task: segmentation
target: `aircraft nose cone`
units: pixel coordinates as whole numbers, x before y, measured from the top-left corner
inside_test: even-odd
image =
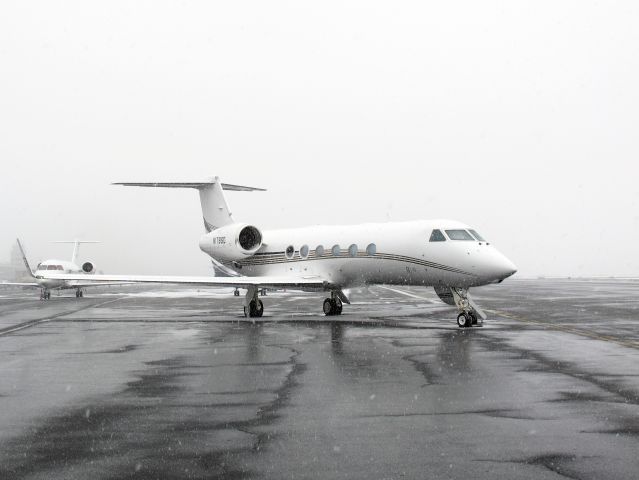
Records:
[[[502,254],[499,263],[499,276],[501,280],[509,277],[513,275],[517,272],[517,268],[514,263],[504,256]]]

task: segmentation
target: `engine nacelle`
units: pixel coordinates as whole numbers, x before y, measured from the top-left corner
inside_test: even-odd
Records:
[[[257,227],[246,224],[231,224],[212,231],[202,236],[199,242],[200,249],[212,257],[220,261],[232,261],[241,260],[254,254],[262,245],[262,235],[260,231]]]
[[[94,264],[91,262],[86,262],[82,264],[82,268],[81,266],[83,272],[89,274],[95,273],[96,269]]]

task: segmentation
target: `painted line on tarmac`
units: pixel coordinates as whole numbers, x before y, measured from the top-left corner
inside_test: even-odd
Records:
[[[85,310],[98,307],[121,300],[122,297],[95,304],[84,306],[75,310],[63,312],[52,316],[29,321],[16,325],[0,329],[0,336],[4,336],[18,331],[55,320],[65,316],[70,315]]]
[[[558,325],[526,318],[516,315],[496,310],[485,309],[485,311],[513,320],[535,325],[542,326],[549,329],[555,330],[587,337],[598,340],[612,342],[622,346],[635,349],[639,349],[639,342],[622,340],[611,336],[600,334],[562,325]]]
[[[396,289],[381,285],[375,285],[379,288],[382,288],[390,291],[408,296],[414,298],[426,301],[435,304],[443,304],[443,302],[441,302],[428,298],[416,295],[409,292],[404,291]]]

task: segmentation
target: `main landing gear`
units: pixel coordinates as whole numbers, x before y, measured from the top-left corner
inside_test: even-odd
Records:
[[[249,286],[246,294],[244,308],[244,315],[248,318],[262,317],[264,310],[263,302],[258,298],[258,289],[254,286]]]
[[[76,292],[76,298],[82,298],[83,296],[83,291],[81,289],[77,289]]]
[[[339,315],[342,313],[343,306],[342,302],[338,296],[332,293],[330,298],[325,298],[323,305],[323,311],[326,316]]]
[[[40,293],[40,300],[49,300],[51,296],[51,292],[48,290],[42,289]]]

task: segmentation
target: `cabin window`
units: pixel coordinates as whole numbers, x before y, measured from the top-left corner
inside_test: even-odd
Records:
[[[292,259],[295,251],[293,246],[291,245],[289,245],[286,250],[286,256],[288,259]]]
[[[366,247],[366,251],[367,255],[372,256],[374,256],[376,253],[376,246],[373,242]]]
[[[323,254],[324,256],[325,251],[324,247],[322,245],[318,245],[315,251],[316,257],[321,257]]]
[[[333,256],[339,256],[341,250],[339,245],[337,244],[333,246],[331,250]]]
[[[469,229],[469,232],[479,241],[485,241],[485,240],[481,235],[476,232],[476,230]]]
[[[306,259],[308,257],[309,253],[309,249],[308,245],[304,244],[300,249],[300,256],[304,259]]]
[[[448,237],[452,240],[470,241],[474,241],[474,238],[465,230],[460,229],[456,229],[454,230],[445,230]]]
[[[351,244],[349,247],[348,251],[350,256],[352,257],[356,257],[357,256],[358,248],[356,244]]]
[[[446,241],[446,239],[443,234],[439,229],[434,229],[431,234],[429,242],[437,242]]]

